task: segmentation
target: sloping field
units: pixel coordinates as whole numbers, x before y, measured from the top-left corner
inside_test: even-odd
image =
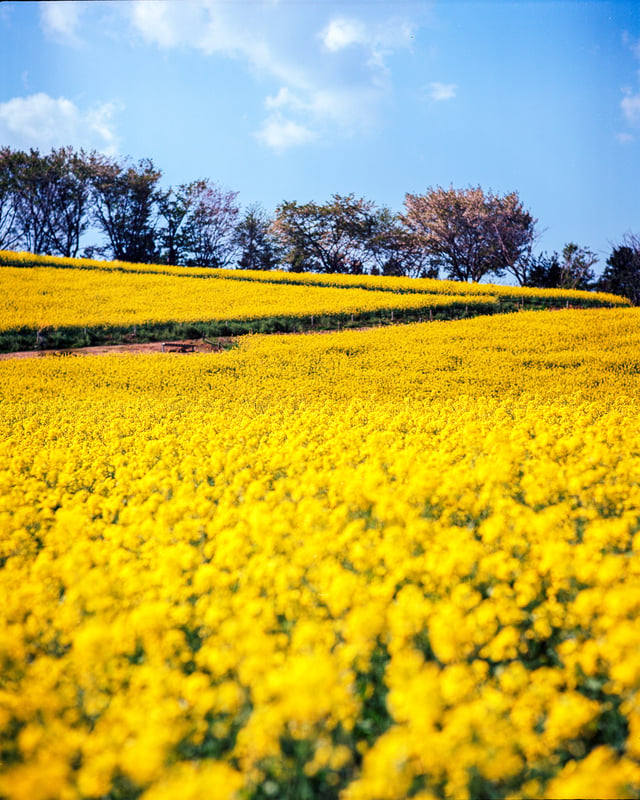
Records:
[[[91,343],[124,331],[144,332],[151,338],[166,338],[168,328],[174,326],[180,333],[193,328],[203,334],[252,331],[259,322],[268,325],[280,320],[282,330],[294,330],[306,323],[320,327],[326,319],[336,327],[341,323],[393,320],[393,314],[427,318],[435,312],[461,315],[470,307],[481,313],[490,313],[497,305],[496,298],[486,295],[399,294],[351,289],[223,280],[202,280],[183,273],[179,276],[161,274],[43,267],[24,268],[4,267],[0,269],[0,342],[7,350],[11,344],[37,343],[37,330],[49,329],[49,336],[72,338],[84,334]]]
[[[146,264],[134,264],[127,262],[41,256],[22,252],[0,251],[0,265],[20,267],[48,266],[60,269],[88,269],[106,271],[148,273],[255,282],[313,286],[328,286],[340,288],[362,288],[368,290],[398,293],[417,293],[455,295],[490,294],[503,300],[528,304],[544,304],[549,300],[557,305],[561,302],[578,302],[586,307],[594,306],[629,305],[629,301],[625,298],[605,293],[562,289],[542,289],[491,284],[477,284],[435,279],[419,279],[403,277],[360,275],[299,273],[271,271],[230,270]]]
[[[233,351],[184,359],[141,356],[0,361],[0,660],[0,796],[13,800],[64,798],[171,800],[182,798],[393,800],[397,799],[637,797],[640,792],[640,310],[598,309],[516,314],[298,337],[248,337]]]
[[[289,273],[216,270],[56,258],[20,253],[0,252],[0,351],[67,346],[95,345],[108,342],[158,340],[169,338],[240,334],[250,332],[284,332],[384,324],[431,319],[450,319],[518,309],[569,306],[628,306],[628,300],[608,294],[558,290],[521,289],[494,285],[367,276],[303,275]]]

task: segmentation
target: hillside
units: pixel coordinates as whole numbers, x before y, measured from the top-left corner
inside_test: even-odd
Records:
[[[440,319],[449,319],[535,308],[614,306],[628,305],[628,300],[612,295],[565,290],[544,290],[422,279],[214,270],[58,258],[0,251],[0,352],[42,348],[83,346],[110,343],[237,335],[252,332],[293,332]]]

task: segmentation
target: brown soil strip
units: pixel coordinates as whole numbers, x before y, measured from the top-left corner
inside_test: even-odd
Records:
[[[131,343],[85,347],[42,350],[19,351],[8,353],[0,353],[0,360],[69,356],[82,355],[97,355],[162,353],[163,342]],[[201,339],[173,340],[166,344],[165,354],[175,354],[178,346],[186,345],[195,347],[193,352],[200,353],[222,352],[233,346],[241,337],[216,337],[215,341],[205,341]],[[307,331],[300,333],[287,333],[267,334],[278,336],[292,336],[335,333],[336,329],[314,331]],[[360,331],[371,330],[378,326],[369,326],[348,329],[354,331]]]
[[[0,354],[0,360],[34,358],[86,355],[137,354],[162,353],[163,342],[151,342],[150,343],[109,345],[104,345],[88,347],[62,349],[21,351]],[[220,352],[228,348],[234,339],[230,338],[220,338],[212,343],[201,340],[172,340],[171,345],[166,347],[165,354],[176,354],[176,345],[181,346],[185,345],[194,347],[193,352],[200,353]]]

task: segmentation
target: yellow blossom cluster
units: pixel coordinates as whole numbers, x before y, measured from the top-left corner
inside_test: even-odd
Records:
[[[345,800],[638,797],[640,779],[640,311],[631,308],[534,312],[321,335],[245,337],[237,350],[183,357],[170,354],[6,360],[0,363],[0,795],[10,800],[225,798],[229,800],[318,797]]]
[[[496,299],[488,295],[400,294],[323,286],[316,287],[260,282],[244,282],[236,280],[202,280],[184,273],[179,276],[149,272],[85,270],[76,269],[62,270],[51,267],[30,268],[4,267],[0,269],[0,332],[23,328],[36,329],[44,327],[128,326],[147,323],[262,319],[277,316],[300,318],[315,315],[360,315],[364,313],[421,310],[428,316],[429,310],[458,304],[463,307],[474,306],[485,309],[496,305]]]
[[[298,273],[271,271],[216,269],[149,264],[137,264],[119,261],[104,261],[93,259],[76,259],[32,254],[24,252],[0,251],[0,266],[28,267],[45,266],[62,269],[98,270],[104,272],[118,272],[145,273],[266,283],[302,285],[312,287],[356,288],[397,293],[411,293],[473,296],[477,295],[497,297],[504,300],[533,302],[543,300],[556,303],[583,304],[591,306],[608,305],[621,306],[630,304],[629,299],[607,293],[565,289],[542,289],[531,287],[517,287],[486,283],[482,284],[439,279],[365,275]]]

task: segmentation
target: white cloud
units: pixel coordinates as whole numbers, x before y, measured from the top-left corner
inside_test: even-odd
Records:
[[[625,86],[622,90],[624,96],[620,103],[620,106],[623,116],[629,126],[636,127],[640,126],[640,92],[634,94],[632,89]],[[640,39],[636,40],[626,32],[623,33],[623,44],[630,49],[636,58],[640,60]],[[617,138],[622,142],[621,134]],[[629,141],[629,138],[624,141]]]
[[[355,44],[367,44],[370,40],[370,36],[367,32],[365,25],[360,20],[341,18],[334,18],[320,34],[321,39],[325,47],[330,51],[334,52]]]
[[[251,17],[241,18],[232,4],[214,0],[181,0],[177,2],[166,2],[162,0],[136,0],[125,5],[131,24],[146,42],[164,48],[188,48],[197,50],[208,56],[223,56],[245,61],[258,79],[263,80],[265,76],[274,77],[299,89],[308,88],[309,82],[308,76],[302,67],[297,52],[295,58],[287,58],[287,49],[296,51],[283,30],[277,31],[265,24],[263,12],[268,16],[269,9],[277,10],[277,3],[268,1],[251,5]],[[277,48],[278,38],[283,47]],[[278,51],[285,51],[284,56]]]
[[[83,4],[78,2],[59,2],[55,0],[49,0],[45,2],[40,2],[41,23],[46,33],[53,38],[65,44],[78,45],[80,41],[78,30],[81,16],[83,9]]]
[[[375,101],[375,90],[369,90],[369,94],[361,87],[336,87],[312,90],[299,94],[286,87],[281,87],[277,94],[266,98],[265,105],[268,110],[286,111],[290,114],[296,114],[305,118],[316,126],[323,122],[350,128],[358,124],[365,125],[374,121],[370,110]]]
[[[284,118],[281,114],[274,114],[266,119],[261,129],[256,133],[256,137],[264,144],[270,148],[281,152],[293,146],[298,146],[309,143],[317,138],[317,134],[308,127],[293,120]]]
[[[176,3],[157,0],[136,0],[121,6],[133,29],[145,42],[163,48],[190,48],[211,56],[233,58],[247,64],[254,79],[261,83],[277,81],[281,86],[275,95],[272,89],[265,99],[267,115],[258,133],[258,141],[276,149],[312,141],[337,132],[342,135],[369,128],[376,112],[392,90],[388,64],[389,56],[400,49],[410,49],[413,29],[407,20],[397,17],[390,18],[373,5],[363,5],[358,16],[328,16],[325,3],[303,4],[304,8],[274,0],[257,0],[248,5],[218,0],[182,0]]]
[[[164,48],[180,47],[198,50],[208,55],[214,54],[246,59],[253,67],[271,74],[290,77],[289,70],[285,70],[259,27],[249,22],[243,25],[227,6],[214,0],[182,0],[178,2],[165,2],[161,0],[136,0],[128,6],[132,25],[146,42]]]
[[[309,106],[300,96],[287,87],[281,87],[276,95],[267,97],[265,101],[265,106],[269,109],[279,109],[286,108],[293,109],[298,111],[303,110],[308,110]]]
[[[415,36],[415,27],[405,19],[401,18],[395,18],[386,21],[382,24],[377,26],[374,39],[374,45],[386,48],[406,48],[410,47]]]
[[[369,70],[371,79],[381,85],[388,73],[387,62],[388,56],[398,49],[410,49],[414,36],[412,26],[404,19],[393,18],[387,19],[382,23],[365,24],[362,20],[352,18],[336,17],[320,32],[319,37],[325,50],[331,55],[353,50],[356,45],[363,63]]]
[[[633,95],[628,90],[621,102],[621,107],[624,117],[630,125],[636,125],[640,124],[640,93]]]
[[[627,132],[625,132],[616,134],[616,138],[620,144],[626,145],[632,143],[634,140],[634,136]]]
[[[185,0],[178,3],[168,3],[161,0],[138,0],[127,5],[131,21],[134,27],[147,43],[166,48],[189,45],[197,49],[204,49],[204,38],[209,22],[207,10],[212,4],[205,2],[189,2]]]
[[[375,124],[377,117],[377,109],[381,93],[376,87],[369,87],[360,86],[323,89],[314,92],[311,97],[310,110],[316,119],[325,121],[347,135],[358,130],[369,129]]]
[[[271,112],[256,135],[257,139],[264,145],[280,152],[291,147],[317,142],[337,133],[344,136],[351,136],[354,132],[373,127],[376,121],[375,107],[378,99],[376,89],[366,90],[362,87],[318,89],[301,94],[295,93],[283,86],[277,94],[266,98],[265,105]]]
[[[337,52],[353,45],[360,45],[366,47],[373,53],[381,55],[394,49],[409,47],[414,36],[412,27],[406,20],[399,18],[386,19],[384,23],[366,24],[361,20],[352,18],[338,17],[331,20],[319,35],[324,47],[331,52]]]
[[[117,104],[107,103],[82,111],[71,101],[63,97],[53,98],[43,92],[25,97],[16,97],[0,104],[0,141],[13,147],[24,148],[32,147],[47,150],[51,148],[69,145],[91,149],[95,148],[107,154],[117,153],[117,138],[112,118],[118,109]]]
[[[631,50],[638,59],[640,59],[640,39],[635,39],[627,32],[629,31],[624,31],[622,37],[623,44]]]
[[[436,102],[449,100],[455,98],[458,86],[454,84],[446,84],[439,82],[431,82],[427,88],[427,94],[430,99]]]

